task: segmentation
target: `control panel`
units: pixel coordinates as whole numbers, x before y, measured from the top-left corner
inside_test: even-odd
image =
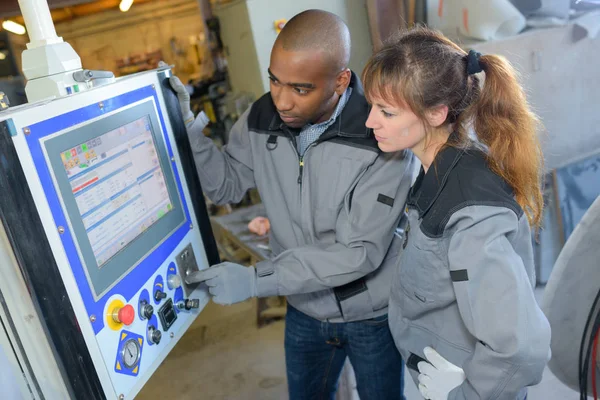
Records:
[[[198,285],[187,285],[186,276],[209,266],[206,238],[212,235],[206,212],[199,216],[198,197],[202,197],[201,188],[192,193],[189,174],[184,173],[181,146],[177,145],[173,126],[182,115],[165,100],[164,77],[160,72],[153,71],[118,80],[113,84],[49,102],[15,110],[5,122],[9,124],[15,147],[72,307],[99,380],[107,398],[129,399],[134,397],[194,321],[209,300],[208,293]]]

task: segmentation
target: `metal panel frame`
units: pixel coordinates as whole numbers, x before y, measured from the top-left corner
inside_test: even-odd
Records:
[[[66,389],[71,397],[82,398],[82,394],[89,394],[87,398],[100,399],[105,398],[96,372],[85,367],[91,365],[91,358],[79,329],[76,319],[62,280],[46,235],[39,228],[42,224],[28,186],[23,184],[26,180],[15,148],[13,144],[8,124],[4,121],[0,126],[0,153],[2,161],[0,167],[0,220],[5,229],[9,244],[5,252],[11,251],[26,284],[10,298],[23,302],[23,306],[29,305],[29,313],[24,316],[9,309],[10,314],[32,320],[38,319],[39,325],[33,329],[25,325],[18,333],[22,343],[27,339],[25,345],[31,349],[27,354],[29,360],[41,362],[52,368],[52,363],[59,367],[54,369],[62,374],[58,380],[71,383]],[[12,274],[7,281],[3,282],[2,293],[6,296],[10,287],[19,283],[18,274]],[[42,342],[48,336],[50,351],[46,347],[41,354],[34,354],[35,340]],[[58,388],[59,393],[65,394],[65,388]],[[24,296],[28,291],[32,294]]]
[[[168,84],[169,70],[161,70],[131,76],[120,80],[120,84],[90,90],[77,95],[78,102],[45,101],[13,109],[9,116],[15,120],[0,121],[0,176],[0,190],[9,195],[1,196],[0,209],[3,225],[8,228],[8,237],[20,270],[24,277],[25,292],[31,293],[32,302],[38,306],[31,317],[40,319],[44,326],[41,337],[47,337],[55,363],[53,370],[65,384],[68,394],[45,398],[61,398],[104,399],[106,392],[110,399],[118,394],[113,390],[108,371],[104,367],[95,371],[90,365],[104,365],[103,356],[95,340],[94,331],[65,252],[24,135],[25,127],[47,119],[49,115],[56,115],[79,109],[78,104],[90,104],[90,99],[108,99],[128,92],[151,82],[153,88],[162,89],[162,96],[157,96],[156,106],[165,111],[170,123],[165,124],[161,119],[166,136],[175,144],[170,152],[174,159],[174,166],[190,185],[183,190],[183,201],[193,205],[189,210],[189,221],[197,221],[189,229],[200,230],[205,243],[192,242],[197,255],[205,255],[198,263],[206,265],[218,262],[218,253],[210,228],[210,222],[176,96]],[[154,371],[160,364],[194,320],[193,316],[183,323],[163,348],[161,353],[148,368]],[[151,376],[148,374],[136,382],[126,396],[134,396]],[[208,296],[199,289],[194,295],[200,298],[202,306],[208,302]],[[27,119],[21,111],[33,108],[38,112],[27,112]],[[27,353],[29,359],[35,358],[35,354]],[[16,311],[8,309],[12,315]]]

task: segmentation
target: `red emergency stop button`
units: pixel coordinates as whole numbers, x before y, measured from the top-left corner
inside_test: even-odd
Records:
[[[135,309],[129,304],[124,306],[113,311],[113,318],[115,322],[123,324],[127,326],[131,325],[134,321],[135,317]]]

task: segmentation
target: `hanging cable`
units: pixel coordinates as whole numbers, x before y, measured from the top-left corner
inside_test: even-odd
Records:
[[[600,289],[595,298],[589,313],[582,336],[579,355],[579,374],[580,400],[587,400],[587,389],[589,365],[594,343],[594,340],[600,327],[600,313],[597,312],[597,307],[600,300]],[[592,328],[590,331],[589,329],[593,320]],[[593,381],[595,381],[595,375],[593,375]],[[589,331],[589,339],[587,334]]]
[[[598,341],[600,333],[600,332],[596,332],[595,338],[593,342],[592,357],[592,376],[591,374],[592,382],[592,388],[593,392],[594,400],[598,400],[597,394],[596,379],[596,371],[597,351]]]

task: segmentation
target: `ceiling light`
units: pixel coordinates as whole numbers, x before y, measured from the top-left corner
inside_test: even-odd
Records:
[[[121,0],[119,7],[122,12],[127,12],[130,8],[134,0]]]
[[[9,20],[5,20],[4,22],[3,20],[2,26],[5,30],[19,35],[23,35],[27,32],[24,26],[13,21]]]

